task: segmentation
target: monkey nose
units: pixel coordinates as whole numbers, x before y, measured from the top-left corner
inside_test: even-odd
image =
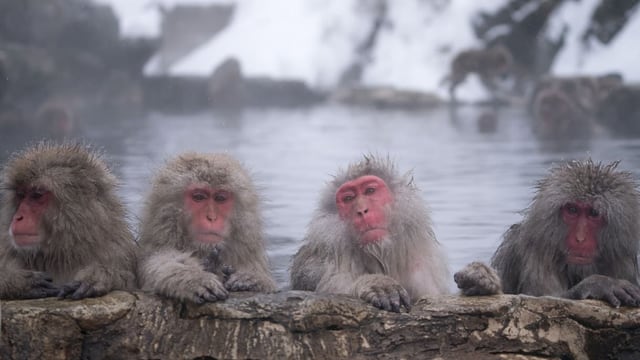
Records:
[[[357,214],[358,212],[358,215],[363,216],[368,213],[368,208],[364,208],[366,209],[358,210]]]
[[[17,214],[14,218],[14,221],[22,221],[24,218],[24,216],[20,214],[18,216]]]

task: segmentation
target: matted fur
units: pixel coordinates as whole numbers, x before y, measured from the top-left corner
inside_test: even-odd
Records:
[[[537,184],[537,190],[532,202],[524,212],[523,222],[514,225],[505,233],[503,241],[492,258],[492,264],[499,273],[505,293],[521,293],[533,295],[560,295],[589,275],[600,274],[638,284],[638,267],[637,260],[640,238],[640,195],[635,181],[629,172],[617,170],[618,162],[605,165],[588,160],[574,161],[554,167],[547,176]],[[565,259],[565,240],[568,230],[561,218],[560,208],[567,203],[578,201],[591,203],[604,216],[606,224],[598,235],[597,257],[595,263],[589,266],[567,265]]]
[[[51,275],[55,284],[61,285],[71,281],[82,281],[94,287],[98,296],[114,289],[127,289],[135,287],[135,241],[127,223],[124,205],[116,194],[117,182],[103,161],[101,155],[80,144],[63,143],[59,145],[43,142],[12,156],[3,169],[1,190],[3,202],[0,213],[0,265],[2,276],[0,280],[0,298],[21,298],[31,283],[32,271],[46,272]],[[16,189],[24,186],[45,188],[53,193],[52,201],[42,217],[41,230],[45,235],[39,247],[27,250],[14,248],[9,237],[9,227],[19,204],[16,194]]]
[[[308,290],[329,293],[341,293],[359,296],[364,290],[378,285],[383,276],[404,287],[413,301],[424,295],[442,294],[447,293],[448,269],[446,259],[440,248],[433,231],[430,217],[419,189],[414,184],[411,174],[399,175],[390,159],[367,155],[359,162],[350,165],[346,170],[342,170],[328,183],[321,196],[319,208],[315,212],[307,230],[303,245],[294,257],[291,269],[291,284],[293,289]],[[387,214],[390,218],[389,237],[380,242],[362,247],[349,227],[339,216],[335,198],[338,188],[345,182],[356,179],[365,175],[375,175],[384,180],[393,194],[394,200],[387,208]]]
[[[205,270],[205,264],[208,258],[215,254],[217,266],[230,266],[237,272],[232,276],[239,280],[242,276],[248,281],[255,281],[257,291],[274,291],[275,287],[269,268],[265,248],[262,219],[259,212],[259,199],[250,176],[237,160],[226,154],[211,154],[185,153],[170,160],[156,174],[143,211],[139,242],[142,248],[143,260],[140,269],[140,277],[143,288],[174,298],[194,300],[193,295],[185,288],[185,284],[201,281],[220,287],[223,280],[221,274],[214,274]],[[230,234],[222,243],[215,245],[198,244],[193,241],[189,231],[190,216],[184,211],[183,195],[189,185],[205,184],[213,188],[226,190],[234,194],[235,203],[229,220]]]

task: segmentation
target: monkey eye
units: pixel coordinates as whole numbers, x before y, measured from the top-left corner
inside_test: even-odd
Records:
[[[30,199],[34,200],[38,200],[42,198],[45,195],[45,191],[40,189],[33,189],[35,190],[31,191],[29,195]]]
[[[205,193],[201,192],[194,192],[191,197],[193,198],[191,199],[197,202],[198,202],[206,200],[208,196]]]
[[[218,192],[214,194],[214,201],[218,203],[222,203],[228,200],[228,195],[224,192]]]
[[[373,187],[369,187],[365,190],[364,194],[369,195],[373,194],[374,192],[375,194],[376,189]]]
[[[342,197],[342,201],[346,203],[353,201],[355,198],[355,196],[351,195],[344,195],[346,196]]]
[[[569,214],[577,214],[578,212],[578,207],[573,204],[568,204],[567,206],[566,204],[566,209]]]
[[[591,217],[596,217],[600,216],[600,215],[599,211],[593,208],[590,208],[588,215]]]

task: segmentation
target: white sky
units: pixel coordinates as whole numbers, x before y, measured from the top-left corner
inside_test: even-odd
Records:
[[[331,87],[336,83],[340,74],[353,60],[353,49],[362,42],[369,29],[370,17],[362,16],[363,11],[358,0],[167,0],[96,0],[100,2],[112,4],[121,21],[122,32],[126,35],[154,35],[158,33],[159,17],[156,4],[172,5],[180,2],[193,4],[212,3],[237,3],[237,10],[229,28],[176,64],[170,72],[174,74],[209,75],[216,66],[230,56],[238,58],[246,75],[301,79],[316,87]],[[472,1],[468,0],[432,0],[388,1],[390,20],[379,37],[377,46],[364,75],[365,84],[394,86],[418,90],[433,91],[445,96],[445,88],[439,84],[446,73],[451,58],[457,51],[478,45],[469,24],[470,17],[480,9],[491,10],[503,4],[505,0]],[[618,71],[629,81],[640,81],[640,49],[633,34],[640,34],[640,16],[635,16],[610,47],[593,45],[590,53],[584,52],[578,39],[597,0],[568,1],[551,20],[551,29],[558,33],[564,24],[570,24],[567,43],[554,65],[553,72],[559,74],[599,73]],[[459,97],[470,100],[484,97],[484,91],[477,80],[472,78],[459,88]],[[154,72],[153,64],[148,64],[147,71]]]

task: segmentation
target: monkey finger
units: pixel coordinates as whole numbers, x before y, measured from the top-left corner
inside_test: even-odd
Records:
[[[236,272],[236,271],[233,266],[225,264],[222,268],[222,271],[224,275],[229,276]]]
[[[400,312],[400,291],[396,291],[398,292],[392,292],[389,296],[391,311],[396,312]]]
[[[77,300],[90,297],[94,297],[98,294],[96,288],[83,281],[76,291],[72,294],[71,294],[70,298],[74,300]]]
[[[377,308],[382,308],[382,305],[381,300],[377,295],[373,294],[367,301]]]
[[[211,294],[217,298],[215,299],[223,300],[227,299],[229,294],[227,290],[224,287],[216,285],[205,285],[204,287],[206,291],[204,292]]]
[[[636,300],[633,296],[633,295],[628,292],[626,286],[621,286],[623,287],[617,287],[613,289],[613,291],[616,297],[620,300],[622,305],[629,306],[636,306],[637,301]]]
[[[632,306],[640,306],[640,287],[639,289],[636,285],[630,284],[627,286],[625,286],[625,291],[635,300],[635,304]]]
[[[608,302],[613,306],[617,308],[620,307],[620,301],[613,292],[614,291],[606,291],[600,299]]]
[[[406,309],[409,312],[411,309],[411,300],[409,296],[407,291],[404,288],[402,292],[400,292],[400,297],[401,305],[403,305]]]
[[[71,294],[72,294],[80,287],[81,283],[80,281],[73,281],[71,282],[66,284],[62,286],[58,294],[58,297],[62,299],[67,297]]]
[[[377,295],[380,300],[380,308],[389,311],[391,311],[391,307],[389,295],[390,293],[383,290],[380,290],[377,294]]]
[[[198,303],[201,304],[205,302],[214,302],[220,300],[215,294],[209,291],[204,291],[203,293],[199,294],[199,299],[202,301]]]

